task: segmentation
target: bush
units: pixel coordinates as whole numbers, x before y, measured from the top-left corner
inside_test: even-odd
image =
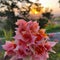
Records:
[[[38,22],[40,26],[40,28],[43,28],[47,26],[48,20],[47,18],[40,18],[38,21]]]
[[[4,34],[2,30],[0,30],[0,37],[3,37]]]

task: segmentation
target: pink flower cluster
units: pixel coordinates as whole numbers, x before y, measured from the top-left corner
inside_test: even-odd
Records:
[[[16,23],[16,24],[18,27],[17,29],[16,27],[16,32],[15,30],[16,34],[14,38],[16,40],[12,42],[8,41],[7,41],[5,45],[3,45],[3,49],[6,51],[6,55],[11,56],[13,57],[9,60],[16,60],[20,59],[27,60],[47,60],[48,57],[49,59],[49,51],[54,52],[52,49],[53,45],[54,47],[57,42],[51,42],[48,40],[49,38],[45,32],[45,30],[44,29],[40,29],[39,25],[36,21],[32,22],[32,21],[27,22],[24,20],[18,20]]]

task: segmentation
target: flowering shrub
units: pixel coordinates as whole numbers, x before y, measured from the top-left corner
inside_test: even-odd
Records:
[[[16,23],[16,25],[19,27],[17,28],[16,29],[15,33],[16,31],[16,35],[14,37],[15,41],[12,42],[8,41],[4,44],[6,45],[3,45],[3,49],[6,51],[6,55],[11,56],[13,57],[9,60],[19,60],[17,59],[21,60],[19,59],[28,60],[47,60],[48,57],[49,59],[49,51],[56,53],[52,50],[52,47],[58,42],[50,42],[48,35],[46,34],[44,29],[40,29],[39,25],[36,21],[32,22],[32,21],[27,22],[23,20],[18,20]]]

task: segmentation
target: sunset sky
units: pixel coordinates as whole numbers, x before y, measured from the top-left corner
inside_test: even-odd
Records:
[[[58,1],[60,0],[39,0],[38,3],[41,3],[43,7],[48,8],[53,10],[53,14],[56,16],[60,16],[60,10]],[[30,0],[28,1],[37,2],[37,0],[36,0]],[[16,0],[14,0],[14,1],[15,1]]]
[[[42,2],[41,3],[44,7],[52,9],[54,14],[56,15],[54,16],[59,15],[60,17],[60,10],[58,1],[60,0],[41,0],[38,2]],[[34,1],[35,2],[37,0],[31,0],[29,1]]]

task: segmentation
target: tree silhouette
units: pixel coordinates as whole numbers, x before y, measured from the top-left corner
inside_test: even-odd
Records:
[[[44,18],[45,17],[49,19],[51,19],[53,15],[52,12],[52,8],[49,12],[48,9],[46,9],[46,11],[42,14]]]
[[[19,19],[26,19],[26,17],[21,17],[19,14],[19,16],[14,14],[16,13],[12,10],[15,8],[18,10],[20,9],[19,6],[17,6],[18,1],[20,3],[24,1],[25,0],[17,0],[16,2],[12,0],[4,0],[6,1],[1,0],[0,3],[0,9],[6,7],[7,7],[2,13],[0,10],[0,15],[1,17],[6,16],[7,16],[7,18],[6,23],[7,21],[10,22],[6,24],[10,26],[9,27],[11,27],[14,32],[15,28],[15,22]],[[21,14],[25,16],[29,11],[22,11]],[[32,3],[30,1],[26,0],[26,4],[28,1],[28,3]],[[4,28],[8,29],[8,27],[7,27]],[[1,5],[2,5],[2,6],[1,7]]]
[[[26,19],[24,20],[29,21],[30,20],[29,15],[30,10],[32,5],[35,4],[38,8],[35,9],[38,11],[39,11],[42,9],[41,4],[37,3],[34,3],[29,0],[3,0],[5,1],[1,0],[0,3],[0,8],[1,12],[0,10],[0,16],[7,16],[6,24],[5,29],[6,27],[6,30],[11,28],[14,32],[16,25],[15,27],[15,22],[19,19]],[[50,19],[52,15],[51,16],[51,12],[46,12],[41,15],[44,15],[42,16],[47,18]],[[42,17],[38,17],[40,18],[36,20],[39,20],[39,22],[40,26],[41,24],[40,20],[42,20],[42,19],[39,19]],[[44,25],[48,22],[46,21],[46,22],[41,25],[43,25]],[[1,8],[5,8],[2,12]],[[45,20],[43,19],[43,21],[42,22],[45,21],[46,19]],[[27,6],[24,5],[28,4],[27,5]],[[35,0],[37,1],[39,0]],[[22,7],[21,8],[21,6],[22,6]],[[18,12],[18,13],[17,14],[17,12]],[[8,27],[7,28],[7,26],[8,26]],[[40,10],[39,10],[39,9],[40,9]],[[41,27],[42,27],[42,26],[41,26]]]
[[[59,5],[59,9],[60,7],[60,0],[58,1]]]

